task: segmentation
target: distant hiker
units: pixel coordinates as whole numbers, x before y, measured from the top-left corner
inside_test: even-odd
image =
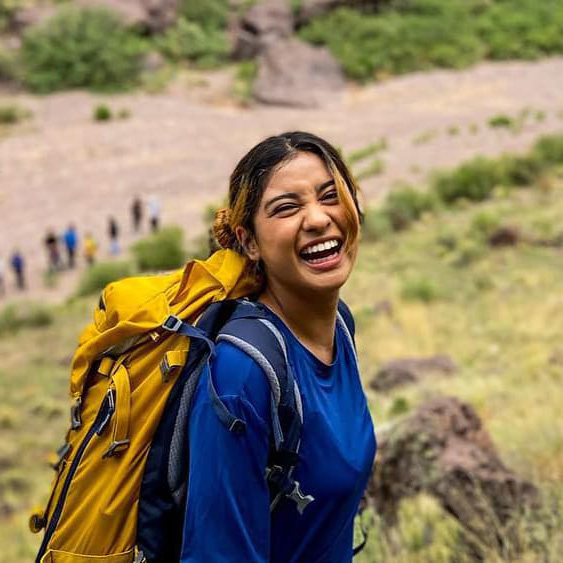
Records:
[[[68,266],[71,270],[75,265],[75,258],[76,250],[78,242],[78,238],[75,226],[71,223],[67,228],[63,235],[63,238],[67,252]]]
[[[148,213],[151,229],[153,233],[157,231],[159,227],[160,219],[160,203],[157,197],[152,195],[148,202]]]
[[[116,220],[113,216],[109,216],[108,231],[110,242],[110,253],[113,255],[118,255],[120,250],[118,238],[119,234],[119,227]]]
[[[138,233],[141,227],[142,218],[143,214],[143,207],[141,199],[137,195],[133,201],[131,208],[133,231],[134,233]]]
[[[88,265],[92,265],[95,263],[97,251],[97,244],[91,233],[86,233],[83,244],[83,251],[84,257]]]
[[[56,235],[52,229],[49,229],[45,237],[44,242],[47,250],[48,266],[48,271],[57,271],[61,269],[61,265],[59,249],[58,244],[58,239]]]
[[[20,251],[16,249],[13,253],[11,259],[11,265],[13,269],[14,273],[16,277],[16,284],[19,290],[25,290],[25,273],[24,275],[25,264],[23,256]]]
[[[5,276],[4,269],[4,261],[2,257],[0,257],[0,296],[4,295],[5,293],[5,289],[4,274]]]

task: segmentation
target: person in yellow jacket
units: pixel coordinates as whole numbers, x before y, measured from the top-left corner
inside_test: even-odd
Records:
[[[83,247],[83,251],[84,257],[88,265],[92,265],[95,263],[97,251],[97,244],[91,233],[87,233],[84,238]]]

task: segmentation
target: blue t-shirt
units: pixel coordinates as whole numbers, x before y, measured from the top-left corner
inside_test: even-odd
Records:
[[[270,498],[265,476],[270,440],[270,390],[265,374],[254,360],[227,341],[218,344],[212,370],[212,376],[219,395],[231,412],[246,422],[246,431],[241,433],[230,432],[215,414],[207,389],[209,370],[203,373],[195,394],[189,429],[190,470],[181,562],[239,563],[272,562],[344,563],[352,559],[354,517],[371,471],[376,445],[372,422],[360,381],[353,350],[341,326],[337,322],[334,362],[329,366],[323,364],[301,344],[277,316],[271,313],[272,320],[285,336],[290,364],[302,396],[304,416],[299,462],[292,477],[301,484],[301,490],[315,498],[300,516],[293,501],[283,498],[270,516]]]

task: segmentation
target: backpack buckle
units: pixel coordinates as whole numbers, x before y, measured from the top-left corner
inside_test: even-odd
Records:
[[[300,489],[300,485],[298,481],[295,481],[295,485],[293,489],[290,493],[286,495],[287,497],[295,502],[297,506],[296,507],[299,513],[302,514],[305,509],[310,503],[314,501],[314,497],[310,495],[304,495]]]
[[[166,330],[174,333],[178,331],[182,324],[182,320],[174,315],[169,315],[162,324],[161,326]]]
[[[77,397],[74,403],[71,407],[70,411],[71,425],[71,430],[75,430],[81,427],[82,423],[80,414],[81,402],[81,398]]]
[[[129,447],[130,439],[124,439],[126,440],[113,441],[105,452],[102,456],[102,459],[115,456],[116,454],[121,452],[125,450]]]

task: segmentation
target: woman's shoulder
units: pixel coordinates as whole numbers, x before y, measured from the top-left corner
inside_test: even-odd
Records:
[[[251,403],[259,411],[263,410],[262,405],[268,405],[269,393],[269,384],[265,373],[256,360],[238,346],[228,341],[219,341],[216,346],[214,358],[211,367],[211,373],[218,395],[222,397],[239,397]]]

